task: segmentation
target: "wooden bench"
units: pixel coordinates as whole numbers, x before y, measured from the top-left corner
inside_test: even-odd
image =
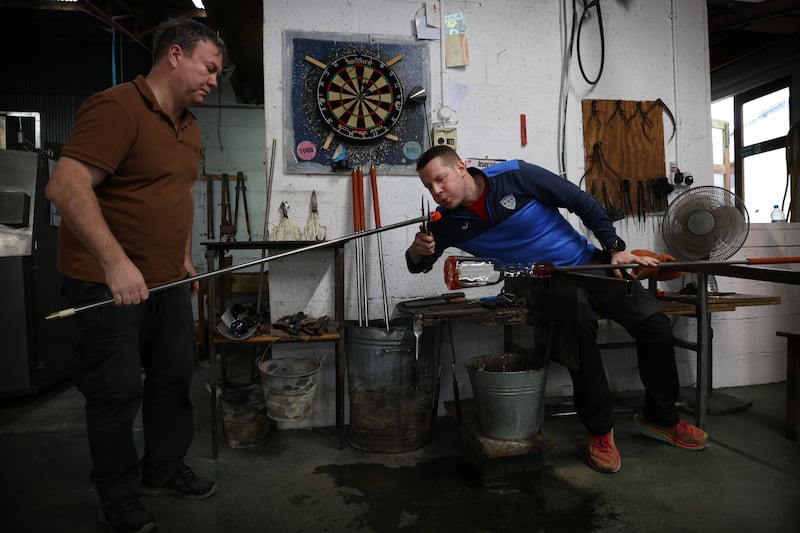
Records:
[[[775,335],[787,337],[787,381],[786,404],[786,437],[792,440],[797,440],[798,432],[800,428],[800,397],[798,389],[800,386],[800,331],[789,332],[787,331],[777,331]]]

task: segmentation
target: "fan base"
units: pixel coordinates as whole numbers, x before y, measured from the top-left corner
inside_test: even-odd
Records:
[[[743,400],[722,392],[716,391],[710,391],[706,399],[707,414],[714,415],[721,415],[739,412],[747,409],[753,405],[753,400]],[[695,387],[683,387],[680,392],[680,400],[683,405],[682,409],[695,416],[697,412],[697,392]]]

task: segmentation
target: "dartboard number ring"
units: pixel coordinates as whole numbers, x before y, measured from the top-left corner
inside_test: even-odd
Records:
[[[371,140],[385,136],[399,120],[402,110],[403,95],[401,83],[391,68],[384,62],[374,57],[360,54],[352,54],[339,57],[327,65],[320,77],[317,87],[317,102],[322,118],[335,133],[353,140]]]

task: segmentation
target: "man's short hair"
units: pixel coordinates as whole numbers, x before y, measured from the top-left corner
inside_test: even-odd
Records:
[[[443,163],[448,165],[457,163],[460,159],[460,158],[456,151],[447,146],[435,146],[428,149],[420,158],[417,162],[416,169],[418,171],[422,169],[430,163],[434,158],[441,158]]]
[[[181,17],[169,19],[158,26],[154,33],[153,56],[153,64],[165,56],[170,46],[177,44],[190,56],[193,52],[196,44],[201,41],[209,41],[218,47],[224,60],[226,56],[226,48],[224,43],[214,30],[208,26],[191,18]]]

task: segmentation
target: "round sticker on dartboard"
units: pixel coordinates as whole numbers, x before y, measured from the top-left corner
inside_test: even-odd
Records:
[[[316,156],[317,150],[316,146],[313,142],[308,140],[304,140],[299,143],[296,148],[296,153],[299,159],[304,161],[308,161],[312,160]]]
[[[403,152],[405,157],[409,160],[414,161],[418,159],[422,154],[422,147],[419,142],[415,141],[407,141],[403,146]]]

